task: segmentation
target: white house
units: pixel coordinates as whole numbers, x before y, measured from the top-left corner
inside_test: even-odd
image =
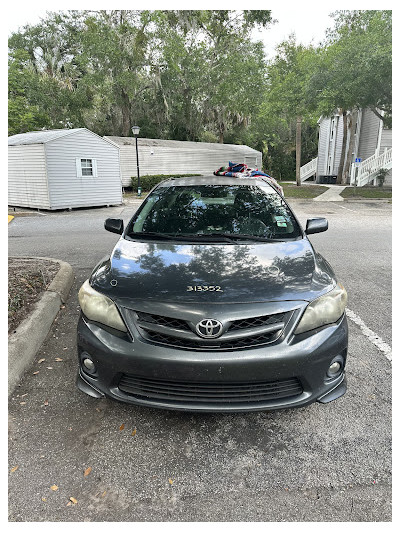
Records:
[[[85,128],[38,131],[14,135],[8,138],[8,205],[52,210],[70,208],[122,204],[122,191],[119,158],[119,150],[116,145]]]
[[[249,166],[261,169],[262,163],[262,153],[245,145],[239,145],[168,140],[138,138],[139,171],[141,176],[164,174],[186,174],[186,173],[207,175],[211,174],[221,166],[226,166],[229,161],[237,163],[245,163]],[[135,138],[131,137],[124,137],[106,136],[105,138],[120,148],[121,174],[123,186],[128,187],[132,185],[131,178],[137,176],[137,168]]]
[[[369,109],[357,111],[356,120],[355,141],[350,163],[350,175],[347,182],[356,181],[357,185],[376,184],[376,177],[380,168],[392,169],[392,130],[384,128],[383,121]],[[323,176],[337,176],[342,151],[343,131],[343,117],[337,113],[330,117],[320,117],[319,122],[319,132],[318,157],[301,167],[301,180],[304,181],[314,176],[317,182],[323,181]],[[384,183],[391,186],[392,175],[391,169]],[[347,141],[346,153],[351,138],[348,134]]]

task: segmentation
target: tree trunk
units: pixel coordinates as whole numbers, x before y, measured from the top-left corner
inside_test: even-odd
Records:
[[[224,133],[220,131],[219,134],[219,143],[224,143]]]
[[[338,171],[337,182],[338,184],[342,184],[343,180],[343,171],[346,152],[347,142],[348,127],[347,126],[347,110],[343,109],[342,108],[343,124],[343,134],[341,154]],[[334,149],[333,152],[334,154]]]
[[[343,183],[347,183],[347,179],[349,174],[350,164],[353,159],[353,153],[355,142],[355,134],[357,119],[357,109],[353,109],[350,118],[349,128],[350,130],[350,137],[348,150],[347,152],[345,165],[343,173],[343,179],[344,177]]]
[[[121,111],[122,115],[122,136],[128,137],[130,133],[131,121],[131,105],[127,93],[122,89],[121,93],[122,99]]]
[[[298,115],[296,123],[296,182],[297,186],[301,186],[300,172],[301,162],[301,135],[302,117]]]

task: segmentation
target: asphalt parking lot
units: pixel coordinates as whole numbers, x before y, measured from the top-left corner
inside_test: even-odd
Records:
[[[327,258],[349,293],[348,308],[375,336],[349,319],[348,393],[337,401],[294,410],[243,414],[192,414],[135,407],[107,400],[94,400],[75,389],[76,357],[76,325],[79,314],[77,292],[97,261],[111,250],[118,237],[103,230],[103,221],[108,216],[120,217],[127,221],[135,210],[135,205],[67,212],[15,218],[9,226],[9,255],[53,257],[69,262],[74,269],[76,277],[70,296],[32,365],[10,399],[9,412],[9,521],[20,521],[391,521],[391,364],[378,339],[389,346],[391,342],[391,204],[377,201],[332,203],[292,200],[291,204],[301,223],[311,216],[326,216],[330,224],[329,232],[310,237],[317,250]]]

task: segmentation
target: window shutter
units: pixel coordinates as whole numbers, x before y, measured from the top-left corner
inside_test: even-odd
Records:
[[[76,167],[77,177],[82,177],[81,158],[76,158]]]
[[[94,177],[98,177],[97,162],[97,160],[96,159],[92,159],[93,176]]]

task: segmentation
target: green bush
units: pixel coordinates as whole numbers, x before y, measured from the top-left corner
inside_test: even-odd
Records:
[[[158,175],[150,175],[140,176],[140,180],[142,191],[149,191],[156,185],[162,181],[172,177],[177,178],[189,177],[194,176],[201,176],[201,174],[175,174],[167,175],[162,174]],[[137,177],[131,177],[131,180],[133,189],[137,189],[137,184],[138,182]]]

